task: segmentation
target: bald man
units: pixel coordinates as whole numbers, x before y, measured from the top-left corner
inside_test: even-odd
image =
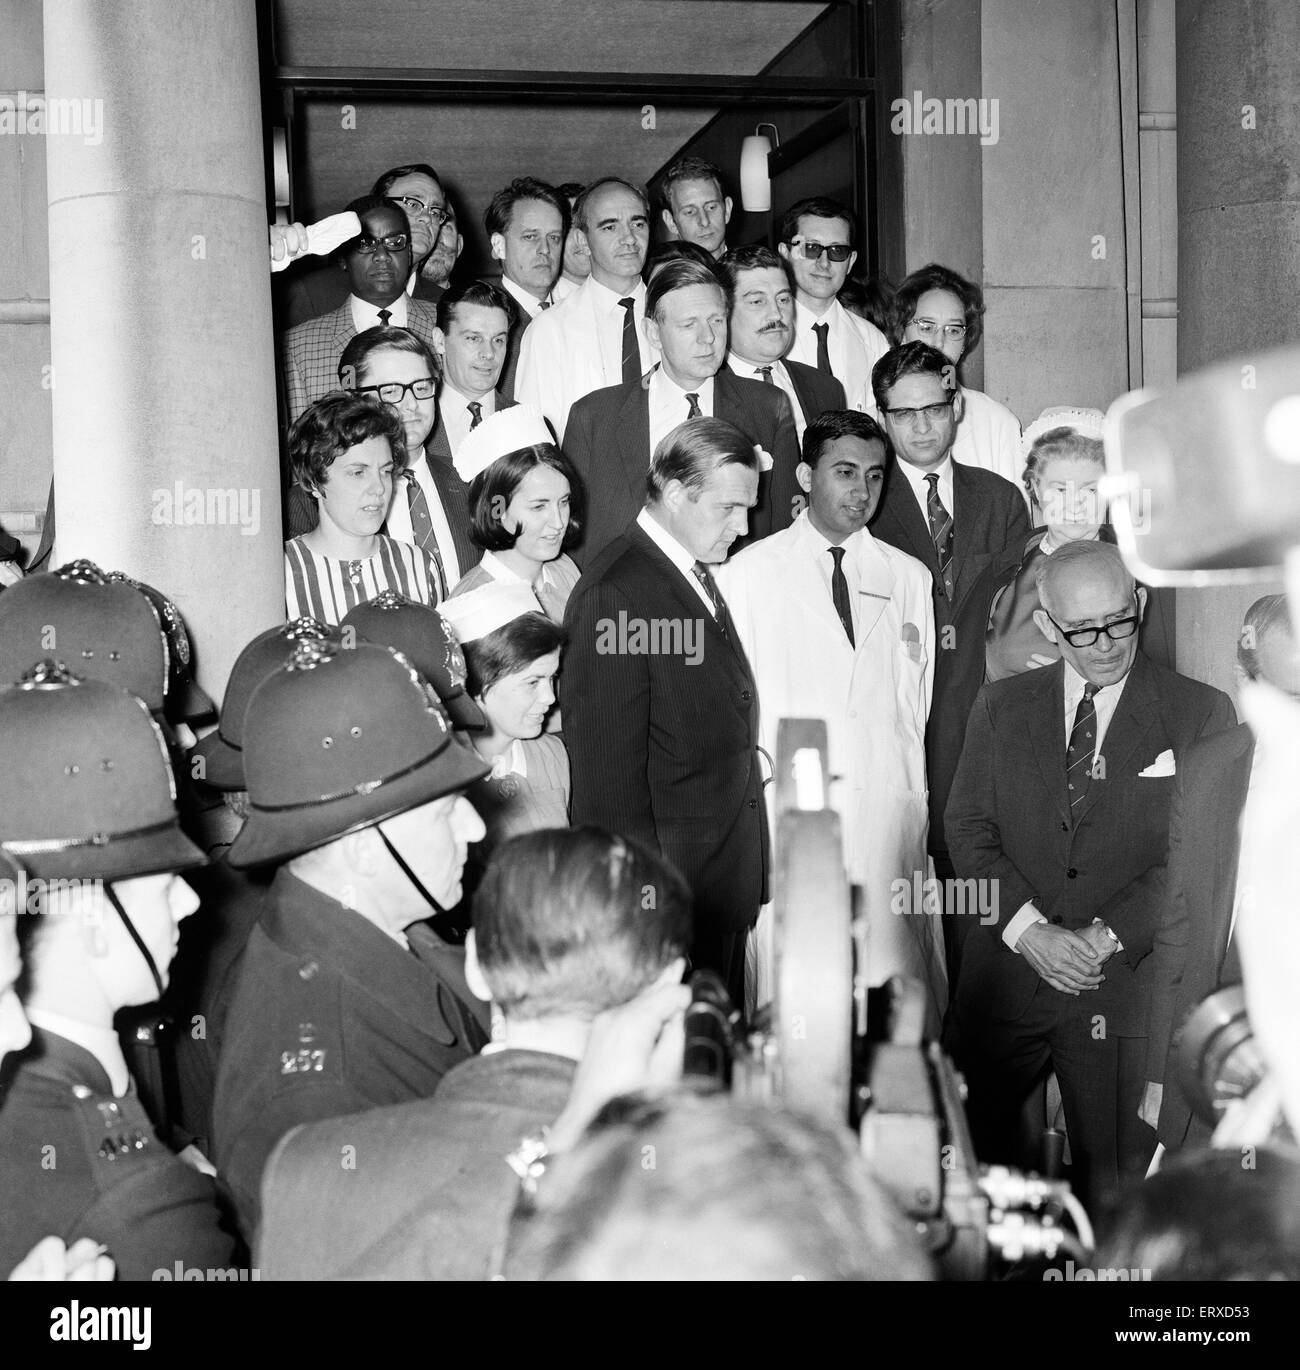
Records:
[[[1231,702],[1219,691],[1159,666],[1137,651],[1137,630],[1147,601],[1112,545],[1075,543],[1048,558],[1039,574],[1039,628],[1062,650],[1060,662],[985,686],[975,701],[945,817],[956,877],[969,882],[964,906],[980,913],[967,942],[945,1039],[968,1083],[970,1117],[977,1153],[984,1162],[1026,1163],[1017,1138],[1019,1109],[1035,1081],[1051,1067],[1061,1086],[1077,1190],[1095,1207],[1113,1198],[1122,1180],[1142,1173],[1154,1147],[1154,1134],[1136,1117],[1144,1088],[1152,948],[1165,895],[1170,806],[1179,760],[1194,741],[1235,723]]]

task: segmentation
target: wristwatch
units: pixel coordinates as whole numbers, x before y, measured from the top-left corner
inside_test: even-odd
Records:
[[[1099,918],[1092,919],[1094,925],[1100,925],[1102,930],[1115,945],[1117,950],[1122,949],[1122,943],[1117,935],[1109,925],[1105,923]]]

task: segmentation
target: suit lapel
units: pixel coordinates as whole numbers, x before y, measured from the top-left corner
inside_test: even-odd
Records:
[[[1156,697],[1150,681],[1146,662],[1139,652],[1136,657],[1110,723],[1099,755],[1105,764],[1100,776],[1095,776],[1080,807],[1076,824],[1082,821],[1106,791],[1107,780],[1117,778],[1124,772],[1157,717]],[[1146,759],[1148,763],[1156,759],[1152,756]],[[1062,721],[1064,703],[1062,694]]]
[[[634,507],[639,509],[644,502],[646,476],[650,465],[651,455],[649,447],[649,413],[648,390],[642,380],[630,385],[620,404],[617,424],[618,452],[623,474],[634,502]]]
[[[965,590],[970,587],[962,580],[970,548],[987,546],[989,541],[987,536],[990,511],[965,467],[954,460],[953,467],[954,510],[950,512],[954,520],[953,566],[954,606],[960,603]]]
[[[928,526],[905,475],[897,469],[898,462],[896,457],[888,478],[888,485],[879,516],[881,523],[891,527],[907,545],[899,549],[908,551],[928,567],[937,580],[938,568],[937,557]]]
[[[345,301],[335,312],[333,323],[332,345],[341,353],[346,344],[356,332],[355,326],[353,322],[349,299]]]
[[[1046,791],[1052,796],[1064,820],[1070,818],[1066,789],[1065,755],[1067,746],[1064,736],[1064,666],[1061,661],[1034,671],[1036,689],[1034,702],[1029,712],[1029,732],[1032,747]]]

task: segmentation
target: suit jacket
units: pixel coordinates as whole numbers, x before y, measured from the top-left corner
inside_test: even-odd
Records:
[[[366,919],[279,868],[245,949],[226,1021],[213,1110],[214,1159],[234,1199],[245,1235],[255,1231],[261,1172],[276,1141],[297,1124],[431,1095],[446,1072],[487,1043],[451,951],[444,957],[412,936],[410,952]]]
[[[1069,1001],[1079,1013],[1103,1016],[1109,1036],[1145,1036],[1147,1029],[1151,952],[1166,891],[1166,860],[1174,776],[1141,775],[1163,753],[1171,750],[1178,765],[1195,739],[1223,730],[1236,720],[1232,705],[1222,692],[1154,664],[1138,652],[1102,744],[1104,775],[1093,779],[1072,823],[1067,796],[1063,661],[987,685],[976,698],[947,810],[948,839],[958,878],[984,881],[997,897],[996,921],[972,930],[966,941],[956,998],[959,1008],[1013,1020],[1027,1009],[1040,978],[1029,963],[1001,942],[1006,925],[1028,900],[1053,924],[1076,930],[1099,917],[1111,927],[1124,946],[1107,961],[1101,987]]]
[[[725,934],[750,927],[767,895],[768,835],[758,754],[758,714],[754,681],[734,626],[726,637],[686,579],[638,525],[634,524],[594,560],[570,596],[565,623],[569,638],[559,685],[565,744],[570,756],[572,788],[570,811],[572,824],[595,823],[639,841],[675,864],[693,890],[697,925]],[[663,638],[677,629],[679,651]],[[645,640],[650,631],[662,634],[657,642]]]
[[[504,285],[502,275],[481,278],[486,282],[501,289],[509,301],[509,332],[505,358],[497,385],[498,394],[513,403],[515,399],[515,381],[523,335],[533,320]]]
[[[799,401],[806,423],[812,423],[824,412],[848,408],[844,387],[838,379],[824,374],[812,366],[786,358],[784,364]]]
[[[291,424],[317,399],[338,387],[337,367],[344,348],[357,331],[351,317],[350,298],[336,309],[289,328],[281,337],[281,357],[288,419]],[[407,327],[433,349],[433,331],[436,326],[436,307],[418,299],[407,299]]]
[[[509,1049],[469,1059],[448,1072],[433,1097],[312,1124],[287,1134],[268,1162],[262,1182],[263,1219],[257,1264],[268,1279],[364,1279],[483,1280],[489,1276],[493,1251],[503,1239],[518,1191],[518,1180],[504,1159],[523,1138],[554,1122],[568,1100],[576,1062],[547,1053]],[[349,1155],[356,1165],[340,1164]]]
[[[648,385],[650,372],[638,381],[600,389],[575,402],[570,414],[563,447],[584,481],[585,515],[579,554],[585,565],[628,527],[645,503],[647,474],[651,459]],[[774,469],[760,479],[759,500],[750,517],[750,541],[793,522],[794,508],[790,502],[775,508],[774,492],[794,483],[794,469],[799,459],[793,416],[787,396],[777,387],[736,377],[724,367],[714,378],[714,416],[731,423],[773,457]]]
[[[173,1274],[175,1263],[200,1269],[232,1267],[236,1250],[235,1236],[222,1228],[213,1181],[183,1162],[159,1141],[134,1089],[116,1099],[101,1063],[82,1047],[55,1034],[34,1029],[32,1045],[7,1059],[0,1083],[0,1271],[6,1276],[39,1240],[52,1233],[71,1243],[84,1236],[106,1245],[116,1262],[119,1280],[150,1281],[158,1268]]]
[[[984,679],[987,596],[973,594],[987,565],[1008,548],[1022,549],[1031,531],[1023,497],[1013,484],[990,472],[953,462],[954,510],[953,570],[954,590],[951,600],[943,591],[937,556],[926,518],[905,477],[891,465],[880,507],[870,529],[874,536],[914,556],[930,569],[934,588],[936,659],[933,699],[926,737],[927,768],[930,796],[930,851],[946,855],[944,814],[972,705]]]
[[[1246,801],[1255,747],[1253,736],[1245,724],[1194,744],[1180,763],[1173,794],[1170,824],[1167,891],[1151,957],[1153,985],[1147,1080],[1165,1083],[1157,1135],[1167,1147],[1176,1148],[1186,1141],[1193,1122],[1191,1110],[1173,1071],[1172,1041],[1188,1015],[1199,1002],[1225,984],[1240,982],[1240,969],[1225,965],[1240,855],[1240,824]],[[1208,1140],[1209,1128],[1198,1128]]]

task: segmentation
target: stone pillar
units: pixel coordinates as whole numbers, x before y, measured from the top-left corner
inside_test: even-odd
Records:
[[[1184,374],[1219,360],[1300,341],[1300,319],[1294,303],[1300,294],[1300,102],[1296,101],[1295,73],[1300,63],[1300,6],[1264,0],[1184,0],[1176,6],[1177,32],[1178,367]],[[1256,596],[1282,589],[1279,583],[1179,593],[1177,628],[1180,670],[1229,688],[1234,647],[1244,610]]]
[[[66,130],[47,134],[54,471],[58,534],[55,565],[81,555],[146,580],[173,597],[190,627],[201,683],[219,700],[237,651],[251,636],[284,617],[276,399],[255,0],[137,0],[107,5],[100,0],[45,0],[46,94]]]

